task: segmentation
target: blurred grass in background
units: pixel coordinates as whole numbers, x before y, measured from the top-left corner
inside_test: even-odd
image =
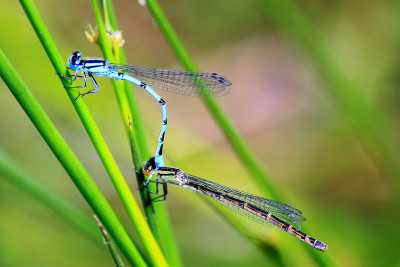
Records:
[[[252,2],[232,1],[227,6],[225,1],[175,1],[160,3],[187,48],[201,70],[220,72],[233,81],[232,94],[219,100],[251,147],[262,161],[275,183],[290,198],[290,203],[305,212],[309,234],[327,243],[329,247],[327,251],[340,266],[393,266],[399,263],[399,197],[389,177],[353,131],[331,94],[306,55],[263,16],[258,5]],[[321,2],[297,2],[313,21],[342,69],[360,86],[357,90],[387,118],[393,129],[398,132],[399,114],[398,11],[396,2],[371,3]],[[113,264],[105,246],[103,252],[6,180],[0,179],[1,204],[0,231],[2,235],[0,265],[23,266],[68,266],[75,265],[96,266]],[[2,30],[1,47],[77,155],[123,219],[127,218],[99,160],[56,76],[19,3],[7,1],[0,11]],[[260,193],[232,151],[199,99],[160,92],[167,102],[169,122],[164,151],[187,172],[252,193]],[[260,252],[228,226],[191,192],[170,186],[167,204],[183,261],[186,266],[254,266],[268,263]],[[89,213],[88,208],[51,153],[2,82],[0,104],[0,148],[41,179],[39,183]],[[120,1],[114,5],[126,41],[125,50],[130,64],[175,69],[182,69],[146,8],[140,6],[134,1]],[[67,59],[72,51],[79,50],[86,56],[102,57],[97,47],[87,41],[84,32],[86,24],[95,22],[90,2],[72,1],[67,2],[39,1],[36,4],[60,50]],[[84,98],[126,177],[132,177],[130,184],[135,192],[136,184],[132,170],[129,147],[114,96],[108,78],[98,78],[101,93]],[[147,129],[149,147],[153,152],[159,128],[159,107],[147,93],[135,87],[143,120]],[[299,247],[306,245],[285,233],[242,220],[250,229],[269,236],[272,242],[292,242],[292,252],[299,250],[299,265],[310,263]]]

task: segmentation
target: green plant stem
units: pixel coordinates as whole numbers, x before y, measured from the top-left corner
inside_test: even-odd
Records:
[[[109,249],[110,253],[111,254],[115,264],[117,267],[120,266],[124,266],[122,259],[119,254],[117,249],[113,241],[107,231],[102,224],[99,218],[95,215],[94,214],[94,218],[97,222],[99,228],[102,234],[104,239],[104,243],[106,244]]]
[[[101,244],[98,232],[96,231],[94,222],[86,215],[65,201],[62,200],[57,196],[36,182],[37,179],[31,175],[27,171],[23,171],[23,167],[19,164],[18,164],[3,152],[0,149],[0,173],[9,181],[16,185],[21,190],[25,192],[33,198],[51,210],[65,220],[67,224],[77,229],[87,237],[99,247]]]
[[[181,262],[167,211],[164,202],[151,202],[151,196],[148,191],[155,192],[155,185],[151,183],[145,191],[143,185],[144,177],[141,171],[142,162],[148,160],[150,155],[148,151],[143,128],[136,103],[132,84],[126,81],[122,82],[113,81],[114,90],[119,104],[121,115],[129,137],[133,162],[135,167],[138,185],[141,197],[146,215],[147,221],[156,239],[160,245],[168,261],[171,266],[182,266]],[[126,62],[123,49],[116,45],[114,41],[110,44],[106,30],[114,32],[118,31],[117,21],[112,6],[111,1],[103,1],[102,9],[104,14],[105,21],[109,23],[105,26],[102,21],[101,15],[96,1],[92,1],[92,3],[96,19],[99,36],[99,43],[105,58],[112,62],[125,64]]]
[[[294,2],[289,0],[283,1],[261,0],[256,1],[261,7],[260,11],[278,27],[282,32],[288,36],[303,49],[312,61],[315,67],[331,89],[331,93],[344,113],[343,117],[347,120],[351,130],[355,132],[361,140],[365,148],[380,166],[383,171],[386,172],[399,193],[400,191],[400,158],[399,154],[400,148],[399,143],[394,133],[390,128],[380,111],[368,104],[360,88],[352,78],[348,76],[338,64],[330,52],[330,50],[322,38],[316,26],[299,7]]]
[[[147,266],[145,260],[114,212],[89,175],[83,167],[41,107],[8,60],[2,50],[0,50],[0,73],[2,78],[41,135],[73,181],[88,203],[101,220],[117,242],[120,248],[132,265],[143,266]]]
[[[70,89],[65,92],[67,92],[101,160],[126,209],[129,216],[144,246],[152,264],[159,266],[166,266],[167,264],[164,257],[147,224],[133,196],[107,146],[94,120],[80,96],[75,102],[79,90]],[[66,69],[65,65],[38,12],[33,4],[31,0],[20,0],[29,19],[52,63],[57,73],[62,73],[69,75]],[[71,81],[61,78],[64,87],[71,86]],[[108,228],[104,220],[99,216],[101,220],[106,226],[107,230],[112,234],[113,230]],[[114,240],[119,240],[113,235]]]

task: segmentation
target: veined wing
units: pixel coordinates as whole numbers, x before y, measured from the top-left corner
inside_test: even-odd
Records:
[[[154,89],[159,89],[185,95],[198,96],[214,95],[215,96],[223,96],[229,94],[231,83],[226,77],[216,73],[204,72],[195,72],[181,71],[157,69],[137,66],[112,64],[114,70],[129,74],[147,84]]]
[[[267,220],[257,215],[260,212],[268,212],[280,219],[290,224],[299,229],[301,228],[301,222],[306,220],[299,209],[287,204],[254,195],[238,190],[214,183],[210,181],[185,173],[185,179],[189,182],[185,185],[211,197],[230,209],[242,215],[260,223],[277,228],[278,227]],[[243,208],[246,203],[256,208]]]

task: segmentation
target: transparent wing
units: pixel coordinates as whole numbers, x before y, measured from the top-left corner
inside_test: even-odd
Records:
[[[301,222],[306,220],[299,209],[287,204],[254,195],[238,190],[223,186],[201,178],[187,174],[185,174],[185,178],[189,181],[189,185],[196,185],[206,189],[205,192],[213,192],[211,193],[204,193],[211,197],[228,208],[238,213],[255,221],[271,227],[277,228],[275,225],[251,212],[237,205],[231,204],[235,201],[229,202],[225,201],[219,196],[226,196],[252,205],[275,216],[301,230]]]
[[[154,89],[159,89],[184,95],[199,96],[213,95],[216,96],[223,96],[230,93],[230,87],[232,83],[225,77],[216,73],[202,72],[195,72],[179,71],[158,69],[127,65],[112,64],[114,70],[125,73],[127,73],[147,84]]]

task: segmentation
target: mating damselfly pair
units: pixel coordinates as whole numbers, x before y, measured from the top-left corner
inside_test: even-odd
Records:
[[[80,52],[74,51],[68,61],[69,68],[76,72],[72,78],[59,74],[59,75],[74,81],[79,77],[83,78],[83,86],[67,87],[68,88],[86,88],[86,73],[95,88],[78,95],[82,96],[99,91],[97,83],[92,75],[106,76],[119,80],[126,80],[143,88],[160,103],[162,114],[162,124],[158,139],[155,156],[144,164],[144,172],[151,175],[145,185],[147,186],[152,176],[156,175],[156,184],[162,183],[165,190],[167,183],[178,185],[203,194],[212,198],[228,208],[257,222],[283,230],[295,236],[311,246],[323,251],[327,249],[327,245],[320,241],[300,231],[301,222],[305,220],[301,211],[293,206],[233,189],[186,173],[177,168],[165,167],[162,154],[164,139],[167,123],[166,103],[151,87],[186,95],[200,96],[213,95],[221,96],[230,93],[231,82],[225,77],[216,73],[204,72],[193,72],[165,70],[126,65],[113,64],[103,59],[83,59]],[[80,70],[82,75],[78,76]]]

